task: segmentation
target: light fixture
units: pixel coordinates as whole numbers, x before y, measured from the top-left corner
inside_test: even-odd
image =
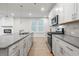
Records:
[[[63,11],[63,8],[61,6],[60,8],[56,8],[56,11]]]
[[[60,8],[56,8],[56,11],[60,10],[58,9]]]
[[[34,5],[37,5],[37,3],[34,3]]]
[[[20,5],[20,7],[23,7],[23,5]]]
[[[11,12],[11,16],[14,16],[16,14],[12,13]]]
[[[33,13],[29,13],[29,16],[33,15],[31,14]]]
[[[43,7],[42,6],[41,11],[44,11],[46,9]]]

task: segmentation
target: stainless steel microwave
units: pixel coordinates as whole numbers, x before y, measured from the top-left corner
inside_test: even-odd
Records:
[[[4,33],[12,33],[12,29],[4,29]]]
[[[52,26],[58,25],[58,19],[59,15],[57,15],[51,19],[51,22]]]

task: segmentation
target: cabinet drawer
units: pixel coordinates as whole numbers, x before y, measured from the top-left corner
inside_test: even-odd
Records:
[[[20,56],[20,50],[19,50],[17,51],[16,51],[13,53],[8,56]]]
[[[79,49],[65,42],[61,40],[60,44],[63,46],[64,53],[67,54],[71,55],[72,56],[79,56]]]
[[[79,49],[75,47],[70,44],[63,41],[58,38],[55,38],[55,41],[59,43],[56,44],[60,45],[59,50],[61,52],[58,52],[62,55],[75,56],[79,56]],[[58,49],[57,48],[57,50],[58,50]]]
[[[65,46],[68,53],[73,56],[79,56],[79,49],[69,44],[65,43]]]

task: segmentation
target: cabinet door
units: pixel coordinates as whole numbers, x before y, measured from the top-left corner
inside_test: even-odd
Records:
[[[17,51],[18,49],[18,43],[17,43],[13,45],[8,48],[8,52],[10,56],[11,55]]]
[[[18,43],[19,48],[18,46],[18,50],[20,50],[20,56],[23,56],[24,54],[24,39],[22,40]]]
[[[8,56],[20,56],[20,50],[18,50],[13,53]]]
[[[64,23],[67,22],[73,21],[74,13],[74,3],[67,3],[63,4],[64,17]]]
[[[28,52],[27,54],[27,46],[25,42],[24,45],[24,56],[27,56]]]
[[[30,50],[32,43],[32,37],[31,39],[32,36],[30,34],[29,39],[29,50]]]
[[[55,56],[56,54],[56,43],[55,39],[56,39],[53,35],[52,38],[52,51],[54,54]]]
[[[24,47],[24,49],[26,53],[23,55],[27,55],[29,51],[29,37],[28,35],[25,39],[25,43],[26,47]]]
[[[53,39],[55,40],[53,42],[55,43],[53,48],[56,49],[54,51],[54,55],[57,56],[62,56],[64,54],[63,51],[63,47],[60,43],[59,38],[54,37]]]
[[[60,54],[62,56],[79,56],[79,49],[63,41],[59,39],[57,39],[59,43],[60,48],[59,49],[58,51],[57,49],[58,54]]]
[[[64,3],[59,4],[61,3],[57,4],[57,5],[59,9],[58,11],[57,9],[57,12],[59,16],[58,19],[59,17],[59,22],[58,20],[59,24],[60,24],[64,22],[64,10],[63,9]]]
[[[31,35],[29,35],[27,41],[28,39],[28,52],[30,50],[32,43]]]
[[[55,52],[56,53],[56,56],[61,56],[63,54],[63,48],[62,48],[62,45],[60,45],[60,42],[59,39],[55,37],[55,41],[56,41],[56,52]],[[60,53],[60,52],[62,52]],[[62,53],[62,54],[61,54]]]
[[[59,55],[62,56],[70,56],[70,55],[67,51],[65,45],[63,41],[59,39],[57,39],[59,43],[60,47],[58,49],[60,50],[57,50]]]
[[[79,56],[79,49],[65,42],[62,43],[64,43],[63,47],[64,45],[64,50],[71,56]],[[66,53],[65,52],[65,54],[66,54]]]
[[[13,22],[14,22],[12,17],[4,17],[2,20],[2,26],[13,26]]]
[[[70,56],[70,55],[66,50],[65,43],[64,45],[63,41],[56,37],[54,37],[53,40],[54,45],[53,46],[53,51],[55,56]]]
[[[79,20],[79,3],[76,3],[76,20]]]

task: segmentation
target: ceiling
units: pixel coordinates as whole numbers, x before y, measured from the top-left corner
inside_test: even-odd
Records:
[[[56,3],[0,3],[0,17],[4,16],[8,17],[8,16],[21,17],[47,17],[49,13],[55,4]],[[41,8],[45,10],[43,10],[41,12]]]

